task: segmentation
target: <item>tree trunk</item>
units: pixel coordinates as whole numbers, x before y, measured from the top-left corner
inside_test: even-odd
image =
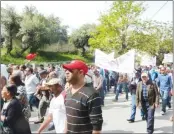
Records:
[[[85,51],[86,51],[84,47],[82,47],[82,54],[83,58],[85,55]]]

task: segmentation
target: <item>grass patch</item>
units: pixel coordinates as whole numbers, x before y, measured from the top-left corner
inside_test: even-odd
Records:
[[[86,57],[84,57],[74,54],[68,53],[52,52],[48,52],[40,51],[37,53],[37,57],[32,61],[38,64],[40,63],[47,62],[63,62],[70,61],[76,59],[82,60],[90,64],[91,63],[92,63],[93,58],[92,58],[93,56],[89,54],[86,55]],[[1,61],[2,63],[7,64],[11,63],[18,64],[24,64],[28,61],[25,58],[26,54],[23,55],[23,58],[16,58],[12,57],[9,55],[3,55],[3,54],[2,52]]]

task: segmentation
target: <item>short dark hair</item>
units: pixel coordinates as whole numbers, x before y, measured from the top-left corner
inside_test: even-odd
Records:
[[[25,70],[26,68],[26,66],[25,65],[21,65],[21,68]]]
[[[33,68],[31,67],[27,67],[32,74],[33,72]]]

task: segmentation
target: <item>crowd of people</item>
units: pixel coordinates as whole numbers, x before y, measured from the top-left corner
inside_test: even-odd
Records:
[[[87,65],[83,62],[79,60],[75,60],[70,63],[57,66],[49,65],[45,67],[42,65],[35,67],[28,65],[14,65],[12,64],[8,65],[7,71],[9,75],[7,80],[2,74],[0,79],[1,99],[1,127],[4,132],[8,133],[12,132],[15,134],[27,134],[31,133],[29,123],[29,119],[35,106],[38,110],[38,119],[33,123],[37,124],[41,123],[38,133],[39,134],[49,126],[49,130],[55,129],[56,133],[85,133],[89,134],[96,133],[101,133],[103,121],[102,112],[102,108],[105,104],[105,97],[110,90],[114,87],[114,91],[115,97],[114,102],[119,101],[119,95],[125,93],[125,101],[129,101],[129,93],[131,96],[131,116],[127,121],[131,123],[135,122],[136,108],[139,108],[141,113],[142,119],[147,121],[147,133],[152,134],[154,130],[154,119],[155,109],[160,105],[160,99],[162,100],[161,115],[165,115],[167,112],[166,107],[171,108],[171,97],[173,93],[173,71],[170,67],[160,66],[159,67],[147,66],[136,68],[134,74],[129,74],[112,71],[100,68],[95,66]],[[173,122],[173,117],[170,118]]]

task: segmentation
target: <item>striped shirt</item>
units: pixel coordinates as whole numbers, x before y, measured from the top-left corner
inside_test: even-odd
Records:
[[[96,91],[96,90],[91,87],[87,87],[86,85],[74,94],[72,95],[71,91],[69,90],[67,91],[67,95],[65,101],[66,110],[67,120],[67,129],[68,133],[79,133],[92,134],[93,129],[94,130],[99,131],[102,129],[102,124],[103,122],[101,104],[101,99]]]

